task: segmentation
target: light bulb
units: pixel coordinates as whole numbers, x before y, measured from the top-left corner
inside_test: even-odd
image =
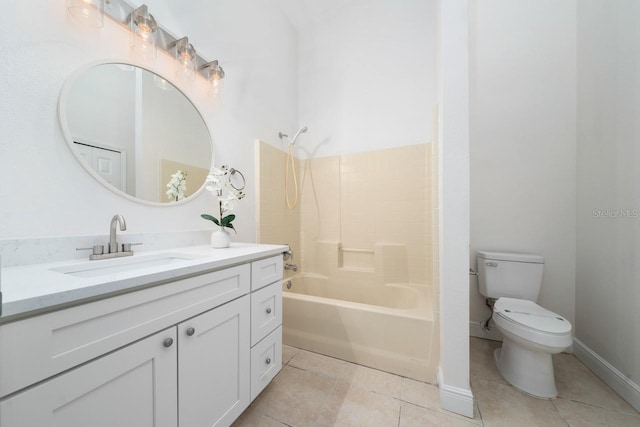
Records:
[[[158,26],[153,16],[149,14],[146,5],[143,5],[133,11],[130,19],[131,41],[131,49],[141,57],[147,59],[155,59],[157,55],[156,37]]]
[[[67,3],[69,13],[77,20],[90,27],[99,28],[103,27],[104,23],[103,21],[104,13],[104,0],[68,0]]]
[[[175,46],[176,52],[175,51],[176,59],[180,65],[176,73],[176,77],[181,80],[191,81],[195,79],[195,65],[196,51],[192,44],[189,43],[188,37],[183,37],[175,42]]]

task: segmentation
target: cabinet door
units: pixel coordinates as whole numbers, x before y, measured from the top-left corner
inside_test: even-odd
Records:
[[[0,426],[5,427],[40,426],[92,427],[134,426],[139,427],[175,427],[177,423],[177,370],[176,328],[172,327],[44,382],[0,401]]]
[[[229,426],[248,406],[250,399],[250,298],[248,295],[177,325],[179,345],[178,356],[179,384],[179,426],[184,427],[194,427]]]

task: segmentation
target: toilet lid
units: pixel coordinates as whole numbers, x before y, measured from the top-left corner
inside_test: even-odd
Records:
[[[541,307],[532,301],[510,298],[501,298],[494,304],[494,312],[505,319],[542,332],[557,334],[564,334],[570,332],[572,328],[571,324],[568,320],[557,314]]]

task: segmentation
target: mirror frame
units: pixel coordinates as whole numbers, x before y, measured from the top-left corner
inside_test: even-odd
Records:
[[[66,79],[64,83],[59,96],[57,108],[59,125],[68,148],[79,163],[86,172],[104,187],[116,194],[129,200],[138,203],[149,206],[162,207],[170,207],[179,206],[189,202],[195,199],[204,191],[206,182],[203,182],[201,186],[191,195],[183,200],[171,202],[159,202],[151,201],[135,197],[118,189],[110,184],[95,171],[81,156],[74,147],[74,139],[68,124],[68,120],[66,108],[70,91],[79,76],[89,69],[100,65],[113,64],[118,64],[131,65],[152,73],[159,76],[170,83],[177,90],[191,103],[202,120],[205,127],[209,135],[209,142],[211,150],[211,161],[209,173],[215,164],[215,159],[213,137],[205,119],[196,104],[172,79],[168,78],[147,66],[132,60],[109,59],[90,62],[71,73]]]

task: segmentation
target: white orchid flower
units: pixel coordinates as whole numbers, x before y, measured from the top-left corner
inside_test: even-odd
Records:
[[[214,195],[218,199],[219,215],[218,219],[207,214],[200,215],[205,219],[210,220],[222,227],[228,227],[234,229],[232,222],[235,218],[235,215],[224,215],[238,207],[236,203],[246,195],[232,186],[230,179],[230,169],[226,164],[219,167],[212,167],[210,174],[206,177],[205,189]]]
[[[165,186],[169,188],[166,193],[169,200],[174,201],[178,201],[186,198],[186,180],[187,172],[180,170],[179,169],[176,173],[172,174],[169,183]]]
[[[237,204],[237,200],[233,199],[235,200],[227,200],[222,202],[222,209],[223,213],[225,213],[231,211],[235,208]]]

